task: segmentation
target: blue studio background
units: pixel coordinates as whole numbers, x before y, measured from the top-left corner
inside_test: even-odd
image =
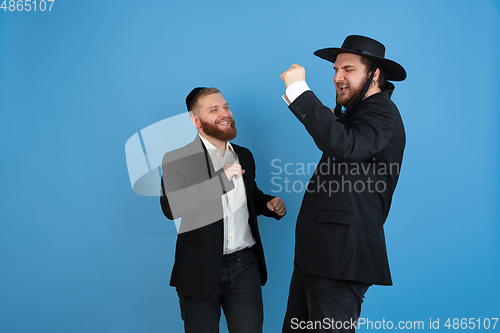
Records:
[[[423,321],[428,329],[430,319],[439,320],[442,331],[447,318],[500,318],[499,293],[500,268],[499,233],[499,110],[500,2],[495,0],[463,1],[181,1],[54,1],[51,11],[0,11],[0,332],[183,332],[176,290],[168,286],[175,245],[175,226],[162,215],[158,198],[136,195],[132,190],[125,158],[125,142],[142,128],[185,111],[184,97],[195,85],[217,86],[229,102],[240,132],[234,141],[251,149],[257,162],[257,182],[263,191],[284,197],[289,211],[280,222],[262,217],[260,223],[270,278],[263,289],[265,312],[264,332],[280,332],[293,264],[294,227],[308,175],[295,171],[300,164],[317,163],[321,154],[310,137],[281,100],[285,87],[278,76],[294,62],[305,66],[308,84],[326,105],[334,106],[333,65],[312,55],[317,48],[340,46],[348,34],[363,34],[384,42],[387,56],[405,66],[409,79],[397,84],[393,99],[400,110],[407,130],[407,145],[400,180],[385,229],[394,287],[372,287],[367,293],[361,316],[372,321]],[[288,174],[275,174],[289,162]],[[227,332],[223,319],[220,332]]]

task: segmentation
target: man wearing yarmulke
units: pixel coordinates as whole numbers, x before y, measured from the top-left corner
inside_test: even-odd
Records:
[[[284,98],[292,112],[304,126],[323,154],[305,192],[296,225],[295,258],[286,313],[282,332],[354,332],[365,293],[371,285],[392,285],[385,240],[384,227],[398,179],[405,145],[405,131],[399,110],[390,99],[395,86],[388,81],[403,81],[406,77],[406,71],[401,65],[385,57],[385,45],[368,37],[353,35],[346,38],[341,48],[327,48],[314,51],[315,55],[333,63],[335,72],[334,79],[337,106],[333,109],[325,107],[305,83],[305,69],[296,63],[280,76],[287,88]]]
[[[255,162],[250,150],[230,142],[236,135],[235,122],[229,105],[218,89],[199,87],[192,90],[186,98],[186,104],[191,116],[191,121],[198,131],[194,141],[183,147],[165,154],[162,163],[162,192],[160,201],[163,212],[169,220],[181,217],[176,246],[175,260],[170,283],[177,290],[185,332],[190,333],[218,333],[221,307],[225,315],[229,333],[262,333],[263,319],[263,307],[261,285],[266,284],[267,274],[262,243],[256,218],[260,214],[280,220],[286,214],[286,206],[281,198],[264,194],[257,186],[255,179]]]

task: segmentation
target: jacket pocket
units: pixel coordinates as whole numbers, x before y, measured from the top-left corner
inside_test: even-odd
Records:
[[[318,210],[316,216],[316,222],[323,223],[330,223],[348,225],[352,225],[353,221],[353,213],[348,211],[336,210]]]

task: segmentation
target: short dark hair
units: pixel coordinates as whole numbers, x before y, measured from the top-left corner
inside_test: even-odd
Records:
[[[361,55],[361,60],[362,64],[364,64],[366,68],[366,73],[371,74],[374,68],[376,62],[373,60],[369,58],[362,56]],[[380,74],[377,82],[379,87],[382,91],[385,89],[386,83],[384,72],[383,68],[379,65],[378,67],[380,71]]]
[[[201,97],[204,96],[216,93],[220,93],[220,90],[216,88],[210,87],[209,88],[205,88],[199,91],[198,93],[191,103],[190,108],[191,111],[193,111],[197,105],[198,102]]]

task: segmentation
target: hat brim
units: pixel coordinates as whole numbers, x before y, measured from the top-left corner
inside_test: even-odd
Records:
[[[375,56],[361,52],[354,51],[349,49],[335,48],[324,48],[314,52],[314,56],[315,55],[325,60],[335,63],[338,54],[343,53],[349,53],[359,55],[373,60],[377,62],[384,70],[385,79],[391,81],[402,81],[406,79],[407,75],[406,71],[402,66],[397,63],[393,61],[388,59]]]

